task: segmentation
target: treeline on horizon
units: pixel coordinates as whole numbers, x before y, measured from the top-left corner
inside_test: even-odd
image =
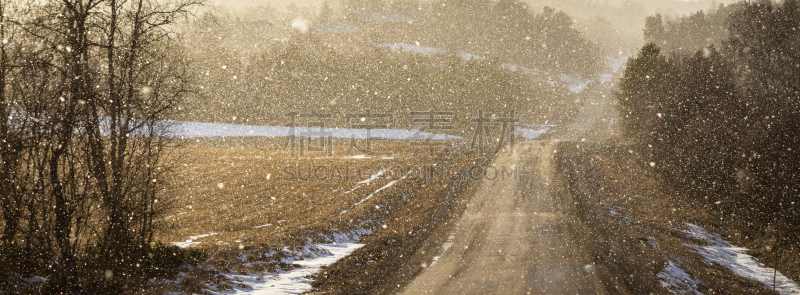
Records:
[[[521,2],[507,1],[493,2],[478,0],[474,1],[421,4],[414,2],[351,1],[325,7],[319,12],[291,9],[288,16],[269,8],[244,14],[207,14],[187,29],[187,44],[203,44],[203,47],[189,47],[190,56],[195,62],[192,71],[201,86],[197,95],[189,98],[182,120],[273,125],[287,124],[283,115],[286,111],[315,109],[340,114],[368,109],[403,115],[411,111],[433,109],[455,111],[464,117],[476,114],[479,109],[499,115],[515,108],[518,114],[540,122],[560,122],[573,113],[575,99],[558,80],[558,74],[580,74],[590,78],[605,67],[604,59],[599,57],[599,49],[572,27],[573,20],[565,14],[548,8],[536,14]],[[317,20],[340,21],[348,16],[348,11],[405,12],[416,20],[400,33],[380,36],[383,42],[416,44],[444,49],[451,53],[429,55],[396,51],[369,43],[362,47],[331,47],[324,41],[331,36],[308,32],[282,31],[276,27],[289,25],[293,14]],[[500,63],[515,64],[548,73],[538,76],[512,72],[501,68]],[[468,61],[452,53],[466,52],[486,57],[483,61]],[[251,25],[259,35],[248,35],[247,30]]]
[[[406,43],[420,42],[424,46],[441,48],[452,51],[461,51],[483,56],[502,62],[514,64],[547,72],[570,74],[580,74],[590,78],[603,68],[599,47],[582,35],[575,27],[576,20],[562,11],[546,6],[535,10],[527,1],[507,0],[494,1],[488,0],[467,0],[455,1],[437,0],[431,1],[409,0],[343,0],[338,3],[330,1],[325,3],[319,14],[314,18],[318,21],[354,21],[349,13],[383,13],[400,14],[410,17],[414,21],[398,33],[381,36],[373,42]]]
[[[480,109],[488,115],[502,116],[515,109],[517,116],[540,123],[557,122],[567,119],[576,108],[566,88],[557,81],[552,86],[545,81],[507,71],[495,63],[464,60],[454,55],[435,58],[417,54],[405,53],[379,48],[357,53],[344,53],[312,46],[291,44],[253,59],[247,64],[231,63],[226,66],[213,68],[199,81],[206,88],[201,96],[188,98],[187,120],[199,120],[270,125],[285,125],[290,122],[283,114],[293,111],[308,112],[313,110],[334,115],[326,124],[343,128],[345,114],[362,112],[367,109],[376,112],[393,113],[399,122],[391,128],[408,128],[400,119],[408,116],[410,111],[455,111],[458,123],[470,124],[467,117],[475,117]]]
[[[721,7],[710,13],[696,13],[683,18],[665,21],[659,16],[649,17],[644,33],[650,43],[644,46],[635,58],[629,60],[617,94],[625,135],[636,139],[648,158],[667,179],[713,209],[724,223],[729,222],[758,234],[750,238],[775,250],[769,253],[769,261],[781,267],[797,264],[796,255],[800,224],[800,126],[800,29],[800,3],[796,0],[787,0],[779,2],[763,1],[744,2]]]

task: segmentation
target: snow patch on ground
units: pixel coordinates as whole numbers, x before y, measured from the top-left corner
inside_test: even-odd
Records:
[[[21,277],[20,279],[28,283],[39,283],[39,282],[43,283],[47,283],[48,281],[47,279],[39,276],[33,276],[31,277]]]
[[[444,49],[422,46],[416,44],[395,43],[391,44],[379,44],[375,46],[380,47],[385,47],[390,48],[397,51],[402,51],[422,54],[427,55],[441,54],[445,54],[448,52]]]
[[[528,69],[528,68],[515,65],[511,64],[503,63],[499,66],[504,69],[513,72],[518,72],[531,75],[538,75],[542,74],[540,71],[536,70]]]
[[[206,234],[194,236],[190,236],[186,241],[182,242],[173,242],[172,244],[181,248],[186,248],[195,245],[200,244],[200,242],[196,242],[193,240],[195,240],[206,237],[215,235],[218,233],[208,233],[210,234]]]
[[[366,155],[355,155],[353,156],[346,156],[341,158],[348,159],[368,159],[372,158]]]
[[[584,78],[579,75],[570,76],[562,74],[563,75],[559,75],[559,79],[563,82],[568,85],[568,88],[571,92],[576,93],[582,92],[588,85],[594,82],[594,81]]]
[[[352,192],[361,187],[361,184],[367,184],[373,181],[378,179],[380,176],[384,175],[386,170],[384,169],[380,171],[379,171],[371,176],[370,178],[363,180],[357,183],[358,185],[347,191],[343,194],[347,194]],[[346,209],[345,211],[340,214],[343,214],[347,212],[347,210]]]
[[[342,157],[342,159],[369,159],[378,158],[386,160],[389,160],[394,159],[394,155],[387,155],[375,157],[363,154],[359,155],[345,156]],[[327,157],[320,157],[316,159],[330,159]]]
[[[399,179],[397,179],[393,180],[388,183],[367,196],[367,197],[354,204],[354,206],[357,206],[368,200],[373,197],[373,196],[379,192],[392,186],[398,182],[407,178],[407,176],[411,174],[412,171],[409,171],[408,173]]]
[[[435,265],[442,256],[453,246],[455,237],[454,233],[450,233],[448,236],[447,240],[445,242],[442,246],[441,252],[436,256],[432,258],[432,260],[430,264],[431,267]]]
[[[317,244],[307,244],[301,249],[294,251],[285,248],[281,250],[284,257],[279,262],[296,264],[299,268],[286,271],[280,271],[276,273],[250,274],[240,274],[230,273],[225,275],[234,281],[243,283],[248,286],[233,285],[233,290],[219,292],[219,294],[268,294],[272,295],[287,294],[298,294],[312,290],[312,284],[315,274],[319,272],[323,266],[331,265],[364,245],[356,242],[363,236],[372,233],[371,230],[359,228],[343,233],[336,233],[324,237],[329,243]],[[265,253],[267,259],[278,252]]]
[[[613,81],[613,73],[617,72],[627,61],[630,55],[622,55],[621,53],[619,57],[607,57],[607,63],[612,73],[608,73],[600,74],[594,79],[587,79],[577,75],[570,76],[562,74],[558,76],[561,81],[565,83],[570,91],[574,93],[581,93],[590,84],[597,82],[603,83]],[[375,46],[379,47],[390,48],[396,51],[411,52],[426,55],[441,55],[451,53],[446,49],[422,46],[418,44],[392,43],[394,44],[376,44]],[[500,66],[507,71],[532,75],[538,75],[547,74],[538,70],[501,62]],[[478,61],[485,61],[485,57],[465,52],[454,52],[455,55],[467,61],[473,60]],[[551,86],[555,86],[553,82],[548,81]]]
[[[440,140],[461,139],[461,137],[451,135],[435,134],[415,130],[397,129],[375,129],[369,130],[363,129],[329,128],[322,130],[318,127],[303,127],[269,126],[252,125],[221,123],[214,123],[179,121],[165,121],[170,127],[171,135],[178,137],[283,137],[292,135],[303,137],[315,138],[320,137],[347,138],[363,139],[367,138],[398,139],[411,139],[409,138]]]
[[[702,295],[698,288],[702,281],[693,278],[680,267],[680,262],[674,259],[670,259],[662,272],[660,272],[656,275],[660,278],[660,284],[674,294],[691,294]]]
[[[327,254],[304,260],[294,262],[294,264],[300,265],[300,268],[287,271],[280,271],[274,274],[267,274],[262,276],[248,275],[228,275],[228,277],[249,285],[246,289],[238,286],[233,290],[219,293],[224,294],[298,294],[312,290],[311,284],[314,279],[313,275],[317,273],[323,266],[329,265],[359,248],[364,244],[350,243],[336,244],[320,245],[319,248],[325,250]]]
[[[378,179],[380,177],[385,174],[386,170],[384,169],[379,171],[374,174],[369,178],[361,181],[356,184],[366,184]]]
[[[516,128],[514,134],[520,135],[527,140],[535,139],[544,134],[548,132],[557,125],[527,125],[526,128]]]
[[[597,76],[596,81],[599,82],[604,83],[608,83],[613,82],[613,75],[611,74],[607,74],[607,73],[605,74],[601,74]]]
[[[628,217],[626,213],[627,207],[620,205],[613,204],[605,201],[601,201],[601,202],[609,212],[609,216],[617,221],[621,224],[629,226],[633,226],[633,223]],[[597,193],[605,194],[607,193],[602,190]]]
[[[704,258],[703,262],[710,266],[713,263],[721,265],[729,269],[738,275],[747,279],[761,282],[771,289],[773,286],[773,275],[775,275],[776,284],[775,289],[781,294],[785,294],[800,295],[800,287],[797,283],[771,268],[766,267],[755,258],[746,253],[750,249],[735,246],[726,241],[719,235],[692,223],[686,223],[687,229],[682,231],[691,238],[705,242],[709,245],[705,246],[696,246],[690,245],[697,253],[701,254]]]
[[[475,55],[470,53],[462,52],[458,52],[457,55],[463,59],[468,61],[472,60],[481,61],[485,60],[485,58],[481,56]]]
[[[160,219],[154,220],[156,222],[165,220],[170,219],[172,219],[178,216],[183,215],[189,212],[183,212],[173,215],[171,215],[164,217]]]
[[[621,67],[626,64],[628,60],[628,59],[633,56],[629,54],[621,54],[617,57],[609,57],[607,58],[608,64],[611,68],[612,72],[616,73],[617,72],[618,72]]]

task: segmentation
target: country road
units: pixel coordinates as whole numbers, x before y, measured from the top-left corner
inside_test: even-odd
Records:
[[[485,181],[469,202],[464,213],[450,234],[450,243],[440,258],[416,277],[404,290],[404,294],[604,294],[603,287],[579,236],[575,227],[580,226],[570,201],[551,178],[550,160],[555,145],[555,141],[527,142],[512,157],[500,156],[495,163],[496,167],[517,165],[518,173],[517,179],[510,177],[504,180]]]
[[[494,180],[483,180],[479,189],[470,199],[464,212],[450,232],[448,239],[430,265],[419,273],[403,290],[403,294],[605,294],[606,287],[601,280],[600,269],[593,264],[587,244],[583,240],[586,230],[578,218],[572,198],[550,168],[558,140],[580,140],[586,137],[595,138],[608,136],[611,130],[609,126],[610,112],[609,100],[598,95],[596,100],[584,102],[577,120],[571,125],[556,131],[551,140],[531,141],[520,144],[513,156],[499,155],[493,164],[496,168],[513,167],[517,169],[517,177],[498,178]],[[626,293],[617,286],[616,290]]]

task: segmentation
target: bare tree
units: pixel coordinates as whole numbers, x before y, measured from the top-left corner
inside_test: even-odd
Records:
[[[104,48],[107,54],[105,61],[107,70],[102,98],[94,100],[89,104],[91,111],[89,126],[91,175],[97,180],[98,191],[102,196],[102,206],[108,221],[103,235],[101,260],[110,262],[119,269],[126,269],[126,247],[133,247],[148,243],[152,235],[152,217],[156,210],[159,173],[164,170],[164,155],[168,141],[165,135],[167,125],[161,123],[177,105],[188,90],[186,76],[183,70],[185,62],[175,58],[179,49],[171,45],[175,39],[168,29],[175,21],[189,13],[189,8],[200,3],[195,1],[168,2],[161,4],[145,0],[123,1],[109,0],[107,10],[109,17],[103,25],[106,33]]]
[[[191,7],[202,3],[192,0],[161,1],[143,0],[55,0],[42,3],[33,0],[24,15],[27,19],[12,22],[25,37],[25,43],[14,49],[11,60],[6,41],[6,2],[0,2],[0,71],[0,206],[3,214],[1,245],[16,247],[22,241],[25,254],[58,253],[50,258],[34,255],[29,260],[49,274],[51,292],[62,293],[102,292],[113,289],[114,281],[126,283],[136,262],[131,253],[148,246],[152,239],[154,217],[161,211],[159,199],[164,184],[162,175],[168,171],[170,150],[169,126],[165,121],[189,90],[186,60],[182,56],[182,47],[173,31],[175,22],[190,15]],[[79,281],[87,281],[92,285],[81,285]]]

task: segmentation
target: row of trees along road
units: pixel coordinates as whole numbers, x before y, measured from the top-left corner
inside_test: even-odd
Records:
[[[160,263],[152,248],[153,219],[166,207],[158,195],[164,183],[159,181],[167,169],[170,141],[161,135],[168,130],[159,121],[169,115],[185,94],[190,90],[185,60],[171,30],[175,22],[188,15],[193,6],[201,4],[194,0],[155,1],[139,0],[90,0],[24,1],[0,1],[0,55],[0,207],[2,214],[0,277],[3,294],[17,293],[19,277],[40,276],[45,279],[44,293],[105,293],[125,287],[132,290],[145,285],[138,278],[149,276],[147,264]]]
[[[698,14],[663,26],[660,18],[650,18],[644,34],[653,42],[643,47],[638,56],[629,61],[617,93],[626,135],[637,139],[659,171],[692,195],[707,202],[720,216],[722,221],[763,234],[758,243],[777,248],[780,255],[769,255],[768,260],[780,257],[796,257],[796,243],[800,241],[800,209],[800,138],[796,135],[800,127],[800,89],[797,84],[800,79],[800,29],[800,6],[798,0],[786,0],[779,3],[764,1],[744,2],[716,10],[723,16]],[[719,38],[720,31],[714,28],[724,20],[729,35],[724,40]],[[667,57],[656,44],[673,49]],[[700,50],[693,54],[686,51],[690,47]],[[790,259],[778,264],[800,263]],[[719,44],[720,50],[704,42]],[[698,40],[690,45],[686,40]],[[800,273],[788,274],[797,277]]]

